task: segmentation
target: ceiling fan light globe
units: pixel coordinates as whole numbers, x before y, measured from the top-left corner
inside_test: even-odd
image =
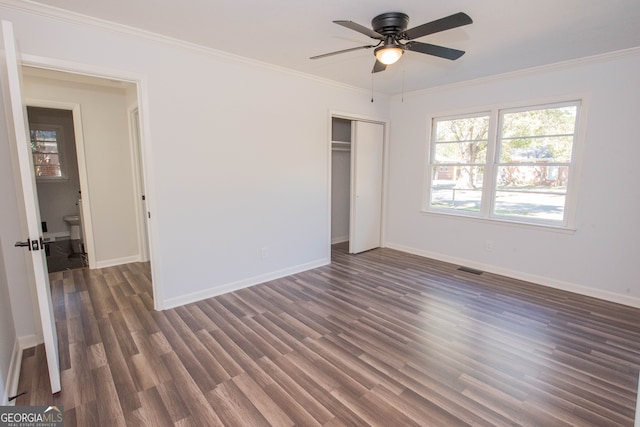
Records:
[[[399,60],[403,53],[403,49],[399,47],[387,47],[383,46],[378,48],[374,52],[377,60],[383,64],[387,65],[391,65]]]

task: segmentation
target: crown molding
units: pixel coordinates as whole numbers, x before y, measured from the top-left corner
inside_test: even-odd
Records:
[[[610,61],[622,58],[640,55],[640,46],[626,49],[569,60],[517,70],[469,80],[422,89],[404,94],[404,97],[417,96],[428,94],[436,92],[452,90],[480,84],[484,84],[511,79],[519,78],[540,73],[554,71],[563,70]],[[397,98],[403,95],[398,94],[391,97]]]
[[[207,55],[214,56],[221,59],[237,63],[243,63],[247,65],[286,74],[318,83],[363,94],[371,94],[368,90],[295,70],[223,51],[149,31],[97,18],[56,7],[39,3],[31,0],[0,0],[0,6],[20,12],[25,13],[72,24],[81,24],[111,32],[137,37],[167,45]],[[390,95],[375,92],[377,96],[387,97]]]

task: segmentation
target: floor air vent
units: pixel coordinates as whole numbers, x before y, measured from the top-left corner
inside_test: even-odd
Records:
[[[461,271],[474,274],[476,275],[480,275],[484,272],[483,271],[475,269],[468,267],[462,266],[457,269],[460,271]]]

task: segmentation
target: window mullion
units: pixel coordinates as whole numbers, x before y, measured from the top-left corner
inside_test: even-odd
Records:
[[[497,147],[498,125],[498,111],[494,108],[490,113],[488,138],[486,162],[484,174],[485,179],[483,187],[481,209],[481,216],[485,218],[489,218],[493,209],[495,197],[496,175],[497,168],[495,166],[496,160],[498,153]]]

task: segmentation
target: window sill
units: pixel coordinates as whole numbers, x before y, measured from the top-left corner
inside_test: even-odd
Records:
[[[455,220],[472,221],[485,224],[500,225],[534,230],[539,231],[545,231],[566,234],[573,234],[578,230],[574,227],[564,226],[560,225],[536,223],[511,220],[504,218],[486,218],[470,215],[466,215],[462,213],[455,213],[427,210],[422,209],[420,212],[422,216],[435,216]]]

